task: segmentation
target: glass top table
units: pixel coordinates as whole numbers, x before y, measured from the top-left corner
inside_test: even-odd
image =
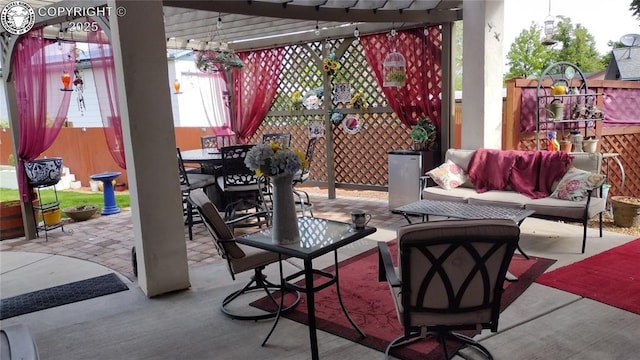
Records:
[[[314,297],[314,293],[335,283],[338,300],[344,314],[354,328],[364,337],[365,335],[353,321],[345,309],[340,293],[337,250],[342,247],[365,237],[377,231],[376,227],[366,227],[362,229],[352,229],[352,224],[325,219],[309,217],[302,217],[297,219],[301,237],[300,243],[281,245],[273,242],[271,229],[267,228],[257,232],[237,237],[235,242],[274,252],[280,254],[281,259],[285,256],[303,259],[304,269],[286,277],[282,276],[282,262],[280,261],[280,270],[281,282],[284,287],[304,292],[307,297],[307,306],[309,334],[312,358],[314,360],[319,359],[316,325]],[[312,260],[333,251],[334,253],[334,274],[313,268]],[[304,275],[304,286],[299,286],[289,281]],[[266,343],[278,323],[279,312],[272,327],[262,345]],[[314,286],[314,279],[317,275],[327,280],[324,283]]]

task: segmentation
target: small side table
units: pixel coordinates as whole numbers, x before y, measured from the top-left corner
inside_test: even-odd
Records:
[[[115,195],[113,186],[112,181],[121,175],[121,172],[102,172],[104,173],[95,174],[90,176],[90,179],[103,182],[103,189],[104,205],[101,214],[104,215],[109,215],[119,213],[120,209],[116,206]]]

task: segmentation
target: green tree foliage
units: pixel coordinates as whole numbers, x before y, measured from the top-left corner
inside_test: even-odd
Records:
[[[534,23],[532,23],[529,29],[523,30],[511,46],[507,56],[509,70],[504,78],[521,77],[537,77],[553,60],[554,53],[547,47],[541,44],[542,32],[542,28]]]
[[[609,41],[607,45],[611,48],[611,51],[610,51],[602,57],[602,62],[605,68],[609,65],[612,55],[612,50],[617,48],[624,47],[626,46],[619,41]]]
[[[602,70],[604,67],[602,57],[597,51],[594,38],[585,27],[580,24],[573,25],[570,18],[566,17],[560,17],[561,21],[556,26],[553,38],[559,42],[560,47],[555,57],[556,61],[566,61],[575,64],[584,72],[592,72]]]
[[[463,21],[458,21],[454,23],[455,39],[455,65],[456,67],[455,82],[454,86],[456,91],[462,90],[463,66]]]

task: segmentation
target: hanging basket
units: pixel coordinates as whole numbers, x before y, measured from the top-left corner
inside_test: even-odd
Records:
[[[199,71],[206,73],[212,73],[226,70],[232,68],[242,68],[244,64],[242,61],[233,51],[220,49],[221,50],[213,50],[197,51],[195,55],[195,64]]]
[[[403,55],[395,51],[388,54],[385,59],[383,65],[383,72],[384,78],[383,87],[404,87],[406,82],[406,61]]]

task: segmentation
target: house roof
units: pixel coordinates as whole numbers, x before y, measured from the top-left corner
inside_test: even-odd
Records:
[[[612,55],[605,78],[607,80],[640,80],[640,47],[627,47],[623,48],[619,48],[613,49]]]

